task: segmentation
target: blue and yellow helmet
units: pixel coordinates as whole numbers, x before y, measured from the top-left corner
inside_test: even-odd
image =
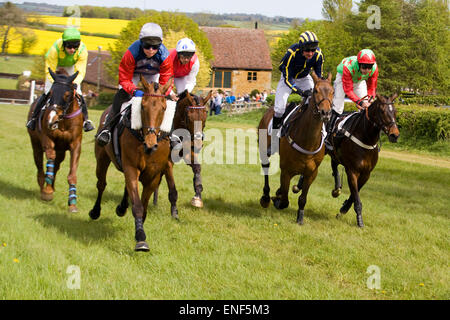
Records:
[[[302,33],[299,38],[299,44],[301,48],[301,49],[311,47],[317,47],[319,42],[318,38],[314,32],[308,31],[306,31]]]

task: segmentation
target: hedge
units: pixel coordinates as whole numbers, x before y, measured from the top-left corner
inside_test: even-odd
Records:
[[[432,142],[436,142],[440,140],[450,140],[450,108],[445,108],[427,107],[415,105],[411,105],[407,106],[399,104],[395,105],[397,112],[397,123],[402,136],[405,138],[426,140]],[[354,103],[345,103],[344,111],[358,111]],[[295,94],[289,96],[288,102],[300,103],[301,97]],[[274,95],[269,95],[267,98],[268,105],[274,105]],[[428,96],[430,99],[434,96]],[[414,98],[409,98],[408,101],[411,99],[416,99]]]

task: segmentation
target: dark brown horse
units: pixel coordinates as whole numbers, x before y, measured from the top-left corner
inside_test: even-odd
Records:
[[[333,88],[331,84],[331,72],[326,80],[318,78],[313,71],[312,75],[315,84],[313,93],[306,108],[299,108],[297,112],[292,117],[288,131],[280,140],[279,155],[280,153],[280,167],[281,171],[280,180],[280,186],[272,200],[277,209],[282,209],[287,208],[289,204],[288,195],[290,182],[293,176],[300,174],[304,177],[302,188],[302,192],[298,199],[298,203],[297,224],[303,224],[304,208],[306,204],[308,191],[310,187],[317,175],[319,166],[323,159],[325,154],[323,128],[323,124],[329,121],[331,115],[331,111],[333,92]],[[265,114],[261,120],[258,128],[260,133],[259,145],[261,162],[265,175],[265,183],[260,203],[265,208],[269,206],[270,202],[270,192],[268,172],[270,163],[266,155],[269,156],[264,143],[262,143],[261,138],[266,138],[269,142],[270,136],[261,136],[261,129],[267,129],[274,112],[272,107]],[[269,149],[272,143],[268,143]]]
[[[130,127],[125,128],[119,139],[121,151],[121,166],[117,161],[111,142],[102,148],[96,141],[95,152],[97,163],[96,171],[98,195],[96,202],[89,215],[94,220],[99,218],[101,211],[101,199],[106,186],[106,176],[111,160],[119,170],[123,171],[126,185],[122,201],[116,208],[116,215],[121,216],[125,215],[128,205],[128,197],[130,197],[132,205],[132,211],[135,221],[135,238],[137,243],[135,247],[135,251],[145,251],[149,250],[143,225],[147,214],[148,202],[152,194],[158,187],[164,173],[169,184],[169,189],[174,191],[169,197],[172,205],[172,217],[178,218],[176,206],[177,195],[173,177],[173,164],[169,161],[170,151],[170,142],[167,136],[162,135],[160,128],[166,107],[166,98],[164,94],[172,84],[173,77],[162,87],[155,83],[150,84],[141,76],[144,93],[141,106],[142,129],[133,131]],[[101,117],[98,132],[101,132],[106,116],[112,107],[108,107]],[[139,196],[139,181],[143,187],[141,198]]]
[[[174,117],[173,128],[175,129],[172,136],[176,135],[181,141],[183,154],[182,155],[186,163],[191,167],[194,174],[193,183],[195,194],[190,203],[195,207],[202,208],[203,204],[201,193],[203,189],[201,177],[201,165],[198,161],[198,155],[203,145],[203,130],[205,126],[207,115],[206,105],[212,95],[212,91],[205,97],[191,95],[187,90],[180,94]],[[154,194],[154,204],[157,205],[158,191],[157,189]],[[174,156],[179,156],[178,151],[173,150]]]
[[[364,111],[347,116],[340,117],[336,122],[335,129],[330,137],[330,141],[333,146],[333,151],[327,151],[331,157],[331,163],[335,185],[334,189],[332,192],[333,197],[339,197],[342,186],[338,170],[339,163],[344,166],[347,176],[348,185],[351,193],[348,199],[344,201],[337,218],[348,212],[353,203],[357,218],[357,224],[360,228],[364,226],[362,216],[362,205],[359,193],[361,189],[368,180],[372,171],[377,163],[379,150],[378,143],[381,131],[385,132],[391,142],[396,143],[399,136],[399,131],[396,122],[396,110],[393,104],[398,94],[394,94],[390,97],[386,97],[378,95],[376,100]]]
[[[38,120],[36,130],[28,130],[32,145],[35,164],[37,168],[37,179],[40,189],[41,200],[52,201],[55,188],[55,180],[56,174],[60,167],[61,162],[64,160],[66,151],[69,150],[70,154],[70,169],[67,179],[69,186],[69,196],[68,203],[70,212],[77,212],[77,197],[76,193],[77,175],[76,176],[81,151],[83,116],[78,101],[75,87],[72,81],[77,77],[78,72],[70,76],[61,68],[56,71],[56,73],[49,69],[51,77],[53,78],[54,82],[49,93],[49,98],[45,108],[40,114]],[[31,118],[36,102],[30,106],[28,120]],[[47,159],[45,175],[43,168],[43,156],[44,152]]]

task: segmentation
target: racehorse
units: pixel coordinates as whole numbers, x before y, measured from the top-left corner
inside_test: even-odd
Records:
[[[207,115],[206,105],[212,95],[212,91],[205,97],[192,95],[186,90],[180,94],[174,117],[173,128],[175,129],[174,134],[180,131],[183,137],[182,146],[183,144],[183,152],[188,150],[191,152],[185,152],[188,154],[183,154],[186,163],[191,167],[194,174],[193,183],[195,194],[190,203],[195,207],[202,208],[203,204],[201,193],[203,189],[201,177],[201,164],[197,161],[199,153],[203,144],[203,130],[205,126]],[[158,190],[155,190],[153,203],[156,205],[158,200]]]
[[[151,195],[158,187],[164,173],[169,184],[169,189],[174,191],[170,196],[172,217],[178,219],[178,212],[176,207],[177,195],[173,177],[173,164],[169,161],[170,151],[170,142],[167,135],[163,135],[160,129],[166,107],[166,98],[165,94],[173,82],[173,77],[162,87],[157,83],[148,83],[141,75],[141,82],[143,86],[144,94],[142,99],[140,112],[136,112],[141,115],[142,128],[134,130],[128,124],[118,139],[121,160],[119,164],[115,155],[114,146],[110,143],[103,147],[95,143],[95,152],[97,163],[96,171],[98,196],[93,208],[88,215],[95,220],[100,217],[102,195],[106,187],[106,176],[108,168],[111,162],[125,175],[125,188],[122,200],[116,209],[116,215],[124,216],[128,207],[128,197],[130,197],[132,205],[132,211],[135,221],[135,238],[136,242],[135,251],[149,251],[149,247],[146,241],[146,236],[143,225],[146,219],[148,204]],[[98,132],[101,132],[105,119],[111,108],[111,106],[104,111],[101,117]],[[139,180],[142,184],[143,188],[140,199],[139,195]]]
[[[304,208],[306,204],[308,191],[310,187],[317,175],[319,166],[325,155],[323,125],[330,120],[333,94],[333,87],[331,83],[332,75],[330,73],[327,79],[321,79],[312,71],[312,75],[314,82],[314,89],[308,105],[299,108],[291,118],[287,132],[280,140],[279,152],[280,156],[280,167],[281,171],[280,180],[280,186],[272,200],[276,209],[283,209],[289,206],[288,194],[290,182],[293,176],[300,174],[304,177],[302,188],[302,192],[298,199],[297,224],[303,224]],[[265,174],[265,182],[263,190],[263,195],[260,200],[261,207],[267,208],[271,202],[268,171],[271,162],[265,157],[265,153],[270,156],[269,151],[266,151],[259,140],[260,157],[263,170]],[[262,129],[266,129],[275,111],[271,107],[264,115],[259,124],[258,128],[260,133]],[[270,137],[265,135],[268,147],[271,148]]]
[[[331,157],[331,163],[335,186],[332,192],[333,197],[338,197],[341,191],[342,185],[338,170],[339,163],[344,166],[351,195],[344,202],[337,217],[346,214],[353,204],[357,217],[357,223],[358,227],[364,227],[362,216],[362,205],[359,193],[361,189],[368,180],[371,172],[377,164],[379,150],[378,143],[381,131],[385,132],[388,137],[390,142],[395,143],[399,136],[399,132],[396,121],[396,110],[393,104],[398,95],[394,94],[390,97],[381,96],[377,94],[377,98],[366,110],[340,117],[336,121],[332,135],[328,138],[333,146],[333,151],[326,151]]]
[[[36,130],[28,130],[33,150],[34,159],[37,170],[37,179],[40,190],[41,199],[47,201],[52,201],[55,188],[55,178],[61,163],[65,158],[66,151],[69,150],[70,154],[70,169],[67,179],[69,186],[69,196],[68,200],[69,212],[78,212],[76,188],[77,180],[77,171],[81,150],[83,119],[82,112],[77,98],[76,85],[72,83],[77,76],[78,72],[69,77],[67,73],[62,67],[54,72],[49,68],[50,74],[54,81],[49,93],[49,98],[44,109],[39,113]],[[36,102],[30,106],[28,120],[30,119],[36,106]],[[47,159],[45,175],[43,168],[43,152]]]

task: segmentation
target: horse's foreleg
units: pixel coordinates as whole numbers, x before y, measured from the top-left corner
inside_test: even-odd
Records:
[[[120,204],[116,207],[116,212],[117,216],[122,217],[126,214],[127,209],[129,205],[128,200],[128,194],[126,186],[124,189],[124,193]]]
[[[341,179],[339,175],[338,165],[340,165],[337,162],[332,159],[331,161],[332,173],[332,174],[334,178],[334,188],[332,191],[332,195],[335,199],[337,197],[341,194],[342,184]]]
[[[360,200],[359,193],[358,181],[359,179],[359,173],[351,172],[347,171],[347,178],[351,195],[347,201],[346,201],[341,209],[341,213],[343,213],[343,209],[346,209],[346,213],[351,206],[351,204],[350,200],[352,200],[357,217],[357,223],[359,227],[364,227],[363,221],[362,218],[362,204]],[[348,201],[350,203],[345,203]]]
[[[45,177],[44,182],[45,180],[45,185],[41,193],[41,199],[46,201],[50,201],[53,199],[54,187],[53,189],[55,174],[55,165],[56,153],[54,149],[54,143],[48,138],[44,139],[43,144],[47,160],[46,167]]]
[[[124,171],[127,191],[132,203],[132,211],[135,221],[135,238],[136,242],[135,251],[149,251],[149,247],[145,240],[146,240],[146,235],[144,229],[144,207],[142,202],[139,196],[139,181],[138,183],[139,174],[138,169],[129,167],[128,169],[124,164]]]
[[[203,189],[201,175],[201,165],[199,164],[190,164],[191,167],[194,175],[193,180],[193,185],[195,193],[195,195],[191,200],[191,204],[195,207],[202,208],[203,206],[203,202],[201,196]]]
[[[299,192],[302,188],[304,178],[303,175],[300,175],[298,183],[295,185],[293,185],[292,190],[294,194],[295,192],[295,194]]]
[[[287,208],[289,205],[288,195],[290,182],[292,177],[291,173],[289,173],[285,170],[281,170],[280,179],[280,187],[277,191],[276,193],[276,197],[272,197],[272,200],[276,208],[281,210]]]
[[[307,196],[311,185],[315,179],[318,173],[318,168],[316,168],[316,169],[311,175],[307,176],[303,176],[302,191],[302,192],[298,199],[298,203],[297,222],[298,224],[303,225],[304,221],[303,222],[304,214],[304,208],[306,204],[307,200]]]
[[[270,204],[270,193],[269,178],[269,174],[270,162],[266,163],[268,164],[263,164],[261,165],[264,173],[264,182],[263,195],[260,200],[260,203],[263,208],[267,208]]]
[[[81,152],[81,141],[82,140],[78,139],[70,145],[70,169],[68,174],[67,179],[69,186],[69,195],[68,200],[69,212],[73,213],[78,212],[77,206],[77,196],[76,192],[77,176],[77,170],[80,156]]]
[[[158,202],[158,197],[159,189],[159,185],[158,188],[154,191],[153,196],[153,205],[155,205],[156,206]]]
[[[90,218],[95,220],[99,218],[101,213],[101,202],[102,196],[107,184],[106,179],[107,172],[111,161],[105,151],[101,148],[96,146],[96,158],[97,162],[96,169],[97,184],[96,185],[98,193],[96,201],[93,207],[89,213]]]
[[[175,183],[173,172],[173,163],[169,160],[168,166],[165,172],[164,173],[168,187],[169,191],[169,193],[168,197],[171,204],[171,216],[175,219],[179,220],[177,205],[178,194]]]
[[[45,180],[45,176],[43,168],[43,151],[40,145],[33,143],[33,152],[34,160],[37,170],[37,181],[40,188],[40,192],[42,192],[44,187]]]

